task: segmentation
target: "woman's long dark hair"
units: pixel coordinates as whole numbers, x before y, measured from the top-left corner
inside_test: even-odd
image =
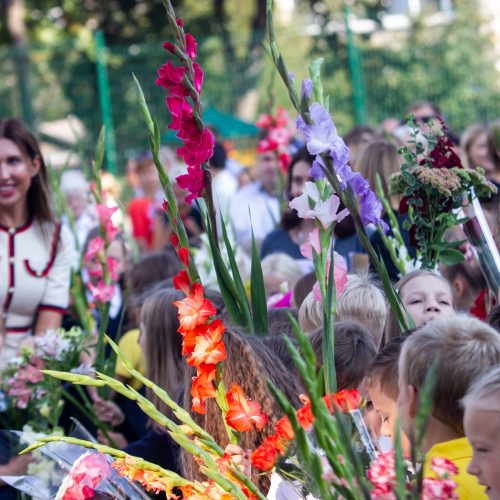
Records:
[[[292,158],[291,162],[288,169],[285,193],[288,201],[291,201],[291,186],[294,166],[301,161],[304,161],[308,163],[312,166],[315,157],[309,153],[306,147],[304,146],[297,151]],[[299,226],[303,220],[298,216],[296,211],[288,207],[287,208],[282,215],[281,223],[281,227],[287,231]]]
[[[50,201],[50,193],[47,168],[42,157],[38,143],[34,135],[30,132],[22,121],[12,118],[0,119],[0,138],[7,139],[15,143],[23,155],[33,161],[38,157],[40,164],[40,168],[37,174],[32,178],[31,185],[28,192],[27,197],[29,217],[37,219],[40,223],[53,221],[54,218]]]

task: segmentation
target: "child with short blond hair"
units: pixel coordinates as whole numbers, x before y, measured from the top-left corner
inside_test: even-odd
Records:
[[[398,388],[399,386],[398,407],[401,418],[403,432],[411,437],[415,432],[414,427],[421,393],[430,369],[434,366],[436,370],[432,395],[432,406],[423,440],[423,450],[426,454],[424,469],[424,475],[432,475],[429,471],[429,465],[433,458],[442,457],[452,460],[460,471],[452,478],[458,485],[459,498],[485,498],[484,489],[466,470],[472,455],[472,450],[464,434],[463,421],[463,411],[460,402],[467,392],[473,380],[490,367],[497,366],[500,362],[500,337],[496,331],[481,321],[464,314],[457,314],[450,317],[438,317],[420,327],[404,342],[399,361]]]
[[[464,429],[473,451],[473,457],[469,464],[467,471],[471,474],[476,476],[480,484],[485,486],[487,495],[491,498],[500,498],[500,371],[500,366],[496,366],[474,381],[462,401],[464,409]]]
[[[368,329],[372,336],[377,347],[380,345],[384,330],[387,313],[386,301],[383,292],[374,283],[371,279],[369,273],[358,273],[356,274],[349,274],[346,285],[342,293],[337,299],[336,312],[336,320],[340,321],[353,320],[358,322]]]

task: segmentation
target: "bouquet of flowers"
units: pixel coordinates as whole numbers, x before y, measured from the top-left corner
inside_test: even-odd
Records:
[[[463,261],[463,255],[457,248],[462,242],[447,242],[444,237],[446,230],[461,223],[455,209],[460,208],[466,201],[470,201],[476,196],[488,196],[497,191],[494,185],[484,177],[484,172],[481,168],[471,169],[463,166],[458,155],[454,152],[452,142],[446,134],[446,128],[434,132],[432,128],[428,134],[422,134],[428,142],[426,147],[420,142],[421,132],[412,120],[411,125],[413,138],[412,143],[413,147],[402,147],[399,152],[405,160],[400,171],[390,177],[390,194],[402,195],[399,214],[409,213],[410,242],[417,247],[419,260],[423,268],[435,269],[439,262],[450,265]]]
[[[32,348],[22,348],[18,356],[12,360],[0,374],[0,392],[1,396],[0,419],[5,429],[20,429],[27,425],[31,426],[35,431],[51,431],[56,428],[64,405],[63,396],[65,391],[62,383],[50,377],[43,377],[42,369],[71,371],[79,365],[80,354],[87,348],[90,337],[79,328],[73,328],[68,331],[61,329],[48,331],[41,337],[36,337]]]

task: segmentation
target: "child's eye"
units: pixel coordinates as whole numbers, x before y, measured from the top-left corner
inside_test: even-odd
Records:
[[[448,301],[440,301],[441,304],[446,305],[450,305]]]
[[[415,300],[410,301],[409,305],[410,303],[410,305],[415,304],[421,303],[421,300],[417,299],[413,299]]]

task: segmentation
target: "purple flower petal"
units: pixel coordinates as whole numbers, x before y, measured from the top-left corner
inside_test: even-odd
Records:
[[[304,98],[309,99],[313,89],[313,83],[311,79],[307,78],[306,78],[302,80],[301,93],[301,98],[304,99]]]
[[[324,163],[320,155],[318,155],[315,160],[314,160],[311,168],[309,172],[309,176],[315,180],[323,178],[325,178],[325,174],[323,171],[321,167],[323,166],[324,168]]]

